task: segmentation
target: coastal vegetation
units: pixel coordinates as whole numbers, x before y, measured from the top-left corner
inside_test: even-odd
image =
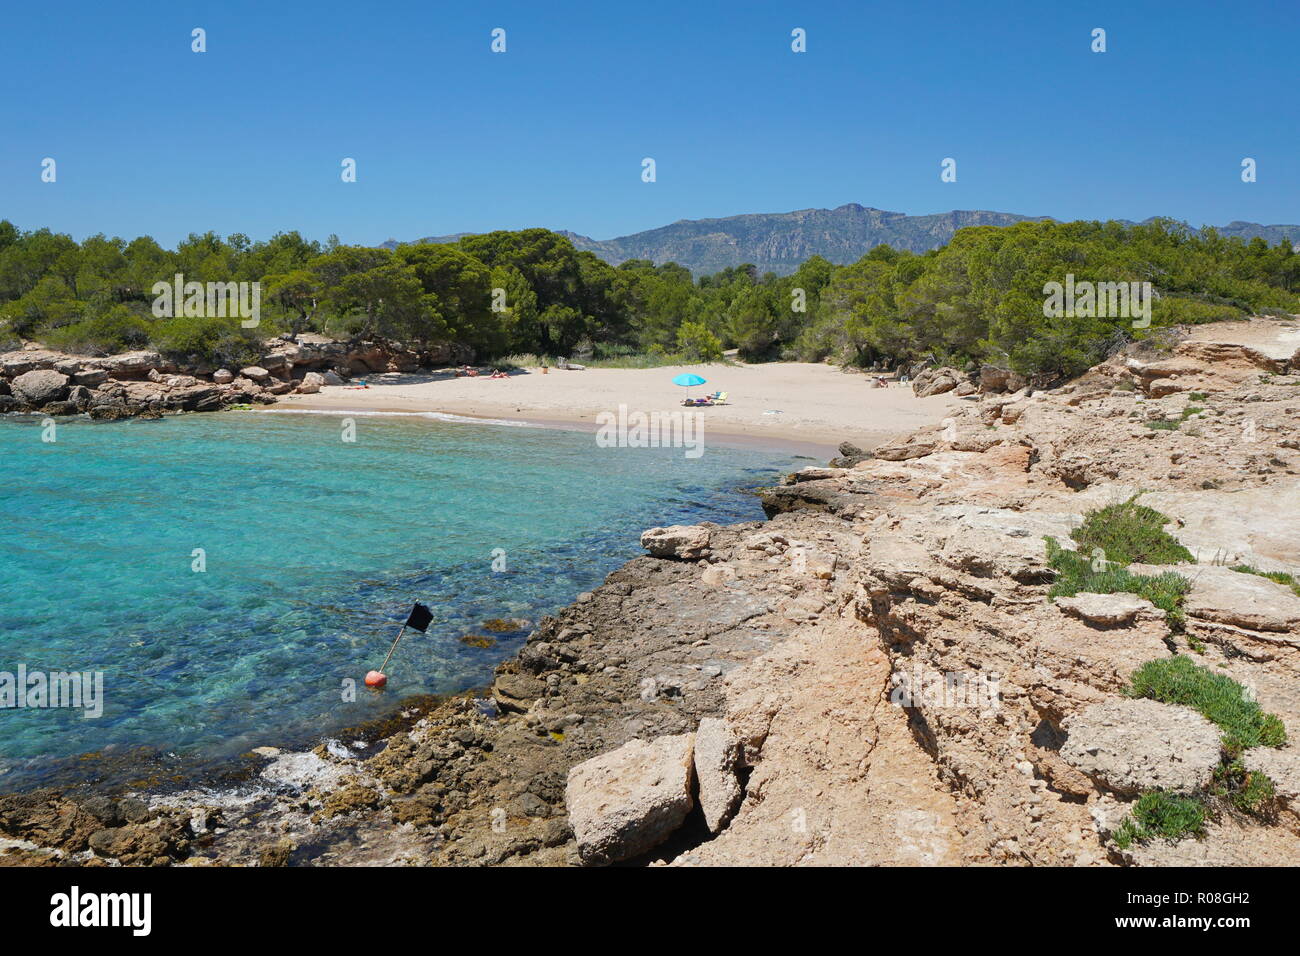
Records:
[[[1222,731],[1223,756],[1205,793],[1180,794],[1159,790],[1143,793],[1111,835],[1120,850],[1159,837],[1174,840],[1204,834],[1206,824],[1221,804],[1252,816],[1269,820],[1275,808],[1276,786],[1263,772],[1247,769],[1240,758],[1245,751],[1257,747],[1280,748],[1287,742],[1286,730],[1280,718],[1261,709],[1246,687],[1228,676],[1197,664],[1184,655],[1147,661],[1132,676],[1127,695],[1193,708]]]
[[[1125,565],[1133,563],[1166,564],[1195,561],[1194,555],[1163,529],[1170,519],[1155,509],[1138,504],[1135,495],[1126,501],[1102,507],[1086,514],[1082,523],[1071,535],[1081,549],[1101,548],[1107,560]]]
[[[321,244],[290,231],[256,243],[244,235],[191,234],[170,251],[146,235],[132,240],[96,235],[81,241],[44,229],[21,231],[8,221],[0,222],[0,348],[26,339],[89,355],[141,348],[232,364],[253,356],[261,339],[282,332],[312,331],[339,336],[382,336],[418,346],[452,342],[471,347],[483,362],[523,354],[647,365],[662,361],[714,361],[732,347],[747,361],[785,359],[892,368],[928,361],[957,366],[989,361],[1026,374],[1057,378],[1077,374],[1125,343],[1174,324],[1300,311],[1300,259],[1289,242],[1244,241],[1162,219],[1140,224],[1041,221],[961,229],[946,246],[921,254],[878,245],[853,264],[838,266],[816,255],[785,277],[741,265],[696,278],[684,266],[632,258],[615,267],[545,228],[467,236],[453,243],[401,245],[394,249],[342,245],[335,236]],[[260,325],[243,329],[238,319],[190,315],[155,318],[153,286],[181,274],[187,282],[261,282]],[[1071,309],[1059,317],[1044,317],[1044,285],[1068,281],[1152,284],[1150,326],[1127,315],[1095,316],[1092,308]]]
[[[1243,685],[1227,676],[1195,663],[1186,656],[1180,655],[1146,662],[1132,675],[1130,696],[1192,707],[1222,730],[1224,752],[1234,758],[1246,750],[1259,746],[1282,747],[1287,739],[1285,727],[1278,716],[1264,712]]]
[[[1165,611],[1172,627],[1180,628],[1183,622],[1182,601],[1190,589],[1190,582],[1183,576],[1170,571],[1156,575],[1131,573],[1126,566],[1133,563],[1161,565],[1195,561],[1194,556],[1164,529],[1170,519],[1157,510],[1137,503],[1138,494],[1129,499],[1086,512],[1080,525],[1070,533],[1078,550],[1065,549],[1051,536],[1046,538],[1048,564],[1057,574],[1048,597],[1074,596],[1080,593],[1133,593]]]
[[[1048,537],[1046,541],[1049,566],[1056,572],[1056,578],[1049,592],[1049,597],[1071,597],[1081,593],[1103,594],[1132,593],[1165,611],[1172,627],[1180,627],[1183,620],[1181,605],[1190,588],[1190,582],[1181,575],[1171,572],[1154,575],[1135,574],[1123,567],[1116,566],[1061,547],[1055,539]]]

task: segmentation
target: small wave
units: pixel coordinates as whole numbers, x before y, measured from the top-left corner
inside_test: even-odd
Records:
[[[469,424],[532,428],[542,428],[547,427],[534,423],[515,420],[473,417],[433,411],[417,412],[369,410],[330,409],[267,408],[256,410],[264,414],[307,414],[370,417],[418,417],[440,421]]]

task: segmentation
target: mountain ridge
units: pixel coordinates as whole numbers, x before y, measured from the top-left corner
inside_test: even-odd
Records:
[[[831,209],[809,208],[780,213],[749,213],[697,220],[681,219],[663,226],[601,241],[569,230],[555,229],[581,250],[589,251],[615,266],[630,259],[648,259],[658,264],[673,261],[690,269],[696,276],[713,273],[745,263],[753,263],[760,273],[790,274],[809,258],[817,254],[838,265],[854,262],[876,245],[885,244],[919,254],[947,243],[959,228],[987,225],[1002,226],[1051,218],[985,210],[957,210],[916,216],[850,203]],[[1223,235],[1249,239],[1259,235],[1272,244],[1285,239],[1300,243],[1300,225],[1280,224],[1269,225],[1237,220],[1217,229]],[[415,243],[451,243],[474,232],[419,238]],[[403,243],[391,238],[381,246],[392,249]]]

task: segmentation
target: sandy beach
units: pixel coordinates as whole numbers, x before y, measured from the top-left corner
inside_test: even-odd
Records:
[[[345,412],[435,412],[490,419],[507,419],[565,427],[594,428],[600,412],[617,413],[621,403],[631,412],[676,411],[688,391],[670,382],[684,371],[702,376],[708,384],[688,390],[695,397],[721,390],[727,393],[727,404],[698,409],[705,417],[705,436],[823,452],[846,439],[869,449],[891,437],[941,420],[962,401],[949,395],[916,398],[910,387],[894,383],[886,388],[873,388],[867,375],[822,364],[770,363],[758,365],[712,365],[668,366],[650,369],[529,370],[515,372],[507,379],[453,376],[450,372],[370,375],[365,380],[370,387],[324,386],[318,394],[283,396],[272,409]]]

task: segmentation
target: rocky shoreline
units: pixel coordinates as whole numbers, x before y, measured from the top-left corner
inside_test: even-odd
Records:
[[[86,414],[95,419],[156,418],[166,413],[215,411],[235,405],[272,404],[285,393],[314,394],[324,385],[342,385],[353,378],[384,372],[410,372],[467,361],[473,356],[455,345],[416,350],[383,340],[340,341],[313,334],[284,335],[265,342],[262,355],[252,364],[230,369],[194,358],[179,359],[144,350],[101,357],[87,357],[49,350],[30,342],[23,349],[0,354],[0,412],[38,413],[51,416]]]
[[[139,793],[124,800],[78,799],[52,791],[0,797],[0,863],[107,865],[596,865],[1282,865],[1300,858],[1300,591],[1285,582],[1300,580],[1300,356],[1279,358],[1240,344],[1184,341],[1156,354],[1120,354],[1057,390],[981,391],[971,375],[931,376],[974,385],[965,408],[937,427],[797,473],[763,495],[768,521],[649,529],[641,539],[646,552],[536,628],[517,657],[500,665],[492,688],[440,702],[372,747],[333,740],[306,754],[265,750],[251,758],[250,786],[230,792]],[[1135,496],[1169,520],[1166,529],[1194,558],[1166,566],[1189,581],[1176,617],[1129,591],[1054,597],[1048,538],[1066,547],[1088,513]],[[1226,765],[1215,726],[1191,707],[1131,696],[1129,686],[1141,666],[1179,655],[1242,685],[1291,735],[1285,746],[1256,746],[1235,757],[1244,772],[1266,774],[1274,790],[1259,812],[1245,813],[1209,792]],[[1212,812],[1197,838],[1143,840],[1124,847],[1115,837],[1141,793],[1164,787],[1203,794]]]

